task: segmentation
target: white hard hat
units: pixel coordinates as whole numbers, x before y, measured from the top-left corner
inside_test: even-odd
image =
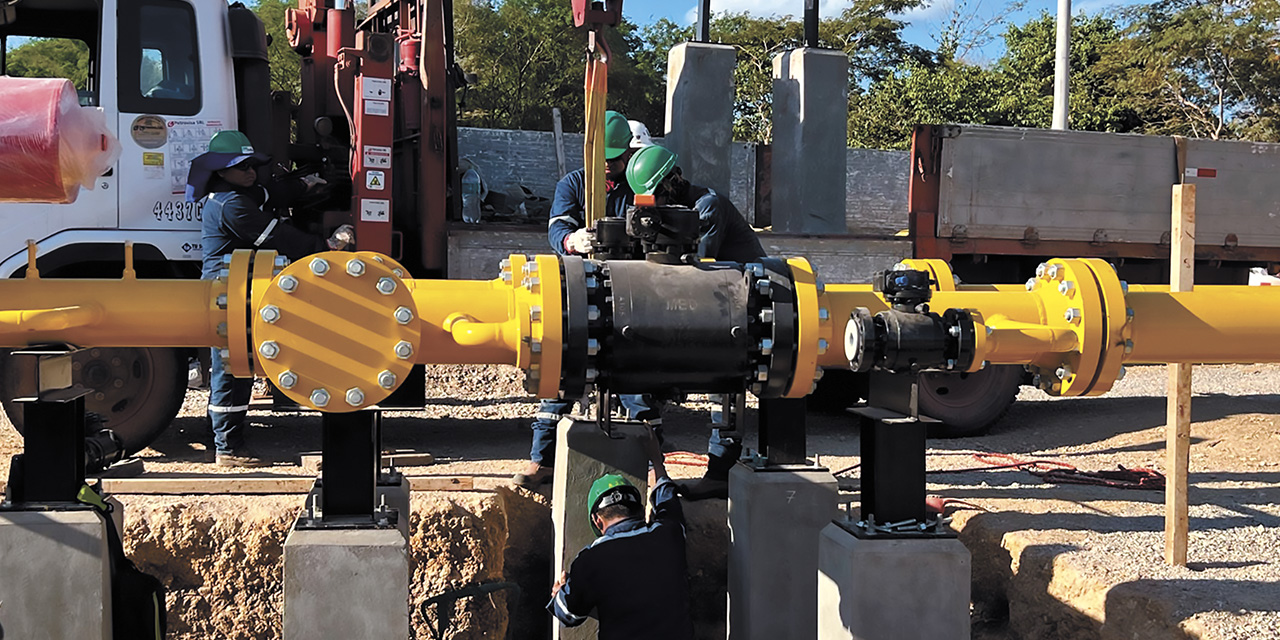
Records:
[[[654,144],[652,140],[647,126],[641,122],[634,120],[629,120],[628,123],[633,136],[629,146],[635,149],[646,147]]]

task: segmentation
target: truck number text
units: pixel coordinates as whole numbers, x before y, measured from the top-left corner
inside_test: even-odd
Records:
[[[198,222],[202,221],[202,202],[195,202],[155,201],[152,212],[157,221],[189,222],[193,221]]]

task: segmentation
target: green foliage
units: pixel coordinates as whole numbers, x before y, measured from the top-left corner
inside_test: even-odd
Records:
[[[955,62],[931,66],[912,61],[907,63],[897,72],[871,85],[868,90],[851,94],[848,133],[850,146],[885,149],[905,149],[909,147],[912,128],[918,124],[968,123],[975,124],[1006,125],[1010,123],[1000,104],[1008,83],[998,73],[978,66]]]
[[[294,102],[298,101],[301,90],[300,70],[301,66],[301,57],[290,48],[285,27],[285,15],[286,9],[297,7],[296,0],[257,0],[253,10],[263,23],[269,39],[268,56],[272,91],[286,91],[290,93]]]
[[[583,124],[587,34],[584,30],[572,28],[571,4],[562,0],[462,0],[454,5],[456,57],[463,69],[478,76],[476,82],[460,96],[459,125],[542,130],[551,129],[551,107],[560,107],[565,130],[580,130]],[[605,35],[610,48],[608,108],[651,123],[660,120],[663,86],[634,63],[634,52],[640,44],[634,25],[625,22]]]
[[[78,40],[58,38],[35,38],[7,52],[5,73],[17,77],[42,78],[67,78],[74,84],[77,90],[87,90],[89,67],[89,52],[87,44]]]
[[[1103,59],[1104,69],[1118,93],[1129,95],[1136,106],[1142,133],[1183,135],[1216,139],[1241,137],[1262,141],[1280,141],[1280,60],[1275,53],[1280,37],[1277,27],[1275,3],[1252,0],[1225,0],[1211,3],[1198,0],[1163,0],[1130,8],[1124,15],[1128,23],[1124,38],[1109,49]]]
[[[1139,125],[1136,105],[1117,90],[1112,78],[1103,72],[1099,64],[1106,52],[1121,40],[1121,31],[1113,19],[1102,16],[1089,17],[1078,15],[1073,18],[1070,59],[1070,125],[1072,129],[1094,131],[1129,132]],[[995,66],[1008,85],[1000,102],[1000,109],[1015,126],[1049,128],[1052,122],[1056,43],[1056,18],[1044,11],[1040,16],[1020,26],[1012,24],[1004,34],[1006,53]]]

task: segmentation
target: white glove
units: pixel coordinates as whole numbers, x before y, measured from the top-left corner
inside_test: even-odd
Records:
[[[567,236],[564,243],[567,251],[574,254],[588,254],[592,252],[593,234],[586,228],[576,230]]]
[[[327,242],[328,247],[332,250],[341,250],[348,245],[355,243],[355,237],[354,228],[348,224],[343,224],[337,228]]]
[[[308,190],[309,190],[320,184],[327,184],[327,181],[317,174],[313,173],[300,178]]]

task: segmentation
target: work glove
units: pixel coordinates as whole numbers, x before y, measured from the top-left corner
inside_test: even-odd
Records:
[[[341,250],[350,245],[355,243],[355,237],[354,228],[348,224],[343,224],[337,228],[327,242],[328,247],[332,250]]]
[[[300,179],[304,184],[309,191],[316,186],[322,184],[327,184],[327,181],[317,174],[313,173],[308,175],[302,176]]]
[[[589,254],[592,250],[593,237],[591,232],[586,229],[578,229],[570,234],[565,238],[564,245],[567,252],[574,254]]]

